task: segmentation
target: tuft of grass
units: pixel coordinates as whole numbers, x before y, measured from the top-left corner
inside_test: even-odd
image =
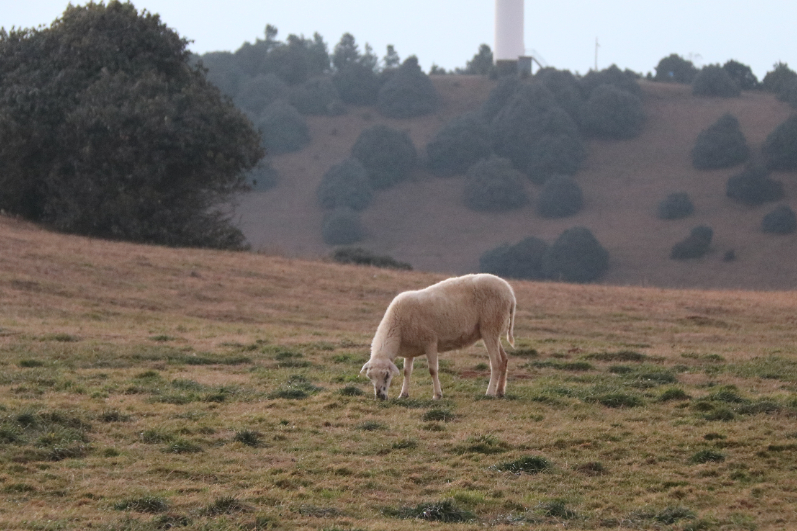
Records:
[[[596,402],[606,407],[613,408],[629,408],[640,407],[644,405],[644,401],[640,397],[626,393],[620,392],[614,392],[597,395],[593,397],[588,397],[587,402]]]
[[[392,444],[392,449],[398,449],[396,450],[407,449],[414,449],[418,447],[418,442],[414,439],[403,439],[398,441],[397,441]]]
[[[365,431],[372,431],[383,430],[387,429],[387,426],[377,421],[366,421],[354,427],[355,429]]]
[[[252,508],[243,503],[236,496],[224,496],[217,498],[210,504],[203,509],[202,514],[209,516],[213,516],[226,515],[238,513],[248,512],[252,511]]]
[[[453,500],[449,499],[438,502],[426,503],[422,503],[414,507],[404,507],[397,510],[387,509],[383,512],[389,516],[402,519],[416,519],[447,523],[460,523],[472,521],[476,518],[474,514],[457,506]]]
[[[494,436],[489,435],[479,435],[470,437],[461,445],[455,448],[455,453],[461,454],[466,453],[479,453],[487,455],[501,453],[505,452],[511,449],[510,445]]]
[[[576,518],[578,516],[576,512],[567,508],[566,503],[562,500],[556,500],[548,502],[540,503],[535,510],[546,517],[567,520]]]
[[[498,471],[503,472],[507,471],[517,474],[523,473],[530,474],[535,474],[547,471],[553,468],[552,464],[547,458],[540,456],[525,456],[516,460],[495,465],[494,468]]]
[[[598,462],[587,462],[582,464],[576,465],[572,468],[576,471],[584,474],[588,476],[597,476],[609,474],[606,468],[602,463]]]
[[[182,438],[178,438],[166,446],[163,451],[166,453],[183,454],[199,453],[204,450],[198,445]]]
[[[428,422],[449,422],[455,419],[455,415],[447,409],[431,409],[423,414],[422,420]]]
[[[656,521],[665,525],[672,525],[683,519],[688,519],[692,520],[696,517],[694,512],[685,507],[679,506],[674,507],[670,506],[664,509],[655,515],[653,519]]]
[[[347,386],[339,390],[339,394],[346,396],[361,396],[365,395],[365,392],[359,388],[354,386]]]
[[[663,391],[659,397],[658,400],[662,402],[673,401],[681,401],[690,400],[692,396],[688,395],[683,389],[672,387]]]
[[[233,439],[235,442],[239,442],[247,446],[254,447],[260,447],[262,434],[256,431],[252,430],[245,429],[243,430],[236,431],[235,435]]]
[[[725,460],[725,455],[719,452],[712,450],[708,449],[704,449],[697,452],[690,457],[689,462],[693,464],[702,464],[712,462],[721,462]]]
[[[137,512],[154,514],[166,512],[168,509],[168,503],[164,498],[155,496],[142,496],[144,497],[123,500],[115,504],[114,507],[117,510],[128,510]]]
[[[642,362],[649,358],[647,355],[635,351],[627,350],[622,350],[624,351],[610,352],[593,353],[585,355],[585,359],[589,359],[604,362]]]
[[[42,367],[46,364],[43,361],[35,359],[22,359],[18,362],[18,366],[22,368],[35,368]]]
[[[106,410],[99,415],[98,420],[108,423],[113,422],[129,422],[132,417],[117,410]]]

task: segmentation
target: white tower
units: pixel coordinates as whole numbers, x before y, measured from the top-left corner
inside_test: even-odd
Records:
[[[518,61],[518,58],[525,55],[524,32],[524,0],[495,0],[495,38],[493,54],[495,63],[503,61]]]

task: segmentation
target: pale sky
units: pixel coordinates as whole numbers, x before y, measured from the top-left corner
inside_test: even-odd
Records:
[[[662,57],[675,53],[692,60],[698,66],[735,59],[751,67],[760,80],[778,60],[797,70],[797,2],[778,0],[563,0],[546,2],[525,0],[525,47],[534,51],[550,66],[584,74],[595,66],[596,38],[599,43],[597,65],[600,70],[613,64],[644,74],[652,71]],[[402,59],[414,54],[427,72],[433,63],[447,69],[464,66],[483,42],[493,47],[494,0],[488,0],[283,0],[134,0],[136,8],[160,14],[163,21],[183,37],[193,41],[189,49],[200,54],[210,51],[235,51],[246,41],[252,42],[263,37],[266,23],[278,27],[280,41],[292,33],[309,37],[318,31],[332,49],[346,31],[354,35],[361,49],[368,42],[381,59],[388,44],[393,44]],[[49,26],[67,7],[67,0],[0,0],[0,28]]]

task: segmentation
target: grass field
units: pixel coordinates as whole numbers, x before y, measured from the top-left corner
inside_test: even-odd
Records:
[[[601,529],[756,530],[797,529],[797,331],[797,299],[792,292],[713,292],[513,282],[519,301],[507,399],[484,399],[489,372],[482,346],[442,355],[441,378],[445,399],[433,402],[430,377],[418,362],[410,399],[376,402],[370,384],[357,373],[368,356],[368,344],[387,304],[398,291],[426,286],[444,276],[352,267],[247,254],[135,246],[52,234],[0,216],[0,529],[52,530],[261,529],[388,530],[421,529]]]

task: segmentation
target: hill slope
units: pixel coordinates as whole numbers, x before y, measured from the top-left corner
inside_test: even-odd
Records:
[[[737,170],[699,171],[692,168],[689,154],[698,133],[728,111],[737,117],[750,145],[756,149],[766,136],[791,113],[788,106],[767,93],[749,92],[732,99],[693,97],[689,86],[642,82],[647,120],[643,133],[633,141],[589,141],[587,162],[576,177],[585,194],[585,209],[578,215],[561,220],[547,220],[535,215],[532,206],[504,215],[473,213],[461,205],[463,178],[440,179],[419,168],[410,181],[376,195],[375,201],[362,217],[369,234],[361,244],[374,252],[391,255],[421,270],[460,273],[477,271],[479,254],[504,242],[515,242],[531,234],[551,242],[566,228],[576,225],[588,226],[611,254],[611,266],[604,283],[674,287],[789,289],[797,285],[797,248],[794,238],[761,233],[761,219],[774,205],[751,208],[739,205],[725,197],[725,181]],[[325,257],[332,249],[321,241],[322,212],[316,206],[315,189],[328,168],[346,158],[360,131],[379,122],[408,131],[420,151],[446,121],[483,103],[495,83],[483,77],[443,76],[433,78],[443,100],[440,111],[431,116],[409,120],[387,120],[370,108],[351,108],[346,116],[308,118],[313,144],[300,152],[273,158],[282,178],[276,189],[246,195],[238,208],[239,224],[254,248],[295,257]],[[669,249],[700,223],[714,228],[712,252],[703,259],[684,262],[669,260]],[[657,203],[669,193],[687,191],[695,204],[695,214],[679,221],[661,221],[655,217]],[[797,197],[793,175],[774,175],[785,182],[786,204],[797,208]],[[733,249],[738,259],[729,263],[721,261],[726,251]],[[528,188],[533,198],[539,190],[529,183]]]

